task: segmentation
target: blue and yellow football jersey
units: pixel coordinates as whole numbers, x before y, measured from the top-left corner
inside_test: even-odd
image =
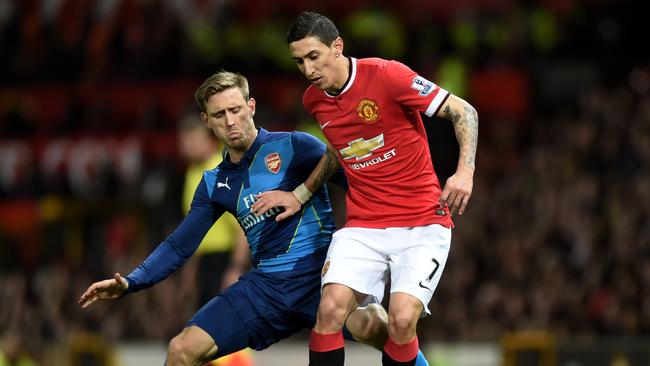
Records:
[[[173,233],[166,238],[151,254],[148,258],[126,277],[129,284],[128,293],[149,287],[162,280],[183,264],[196,250],[205,234],[217,219],[226,211],[234,215],[245,232],[252,254],[255,270],[281,277],[297,277],[302,272],[312,272],[322,266],[335,226],[326,186],[319,189],[303,207],[301,212],[280,222],[275,222],[275,217],[281,210],[275,207],[265,215],[258,217],[251,213],[251,206],[255,200],[255,195],[264,191],[277,190],[291,191],[305,180],[319,161],[325,150],[325,145],[311,135],[300,132],[269,132],[261,128],[257,137],[240,162],[235,164],[226,159],[213,170],[206,171],[194,195],[189,213]]]

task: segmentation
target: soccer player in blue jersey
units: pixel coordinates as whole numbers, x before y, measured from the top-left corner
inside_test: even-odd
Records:
[[[255,127],[253,119],[257,102],[249,96],[248,81],[241,75],[223,71],[209,77],[196,91],[195,98],[202,110],[201,119],[225,145],[224,160],[216,168],[206,171],[194,195],[190,211],[175,231],[154,250],[145,261],[124,278],[117,272],[113,278],[94,283],[80,296],[79,303],[84,308],[101,299],[112,299],[147,288],[161,281],[182,265],[194,252],[210,227],[226,210],[234,215],[244,230],[252,253],[253,268],[232,285],[202,307],[188,323],[181,333],[172,339],[168,347],[167,365],[198,365],[247,347],[260,350],[303,329],[314,327],[320,296],[321,270],[335,226],[326,186],[319,189],[303,207],[301,213],[277,222],[274,216],[283,216],[281,209],[275,208],[260,217],[250,210],[258,193],[271,190],[293,190],[307,178],[325,151],[325,145],[309,134],[298,132],[269,132]],[[346,324],[355,339],[381,349],[387,337],[386,313],[377,303],[353,311]],[[428,365],[422,356],[420,365]],[[326,339],[321,346],[328,348]]]

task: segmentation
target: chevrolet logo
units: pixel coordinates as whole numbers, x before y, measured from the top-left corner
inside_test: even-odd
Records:
[[[348,142],[348,147],[339,150],[340,154],[343,159],[349,159],[356,158],[357,161],[370,156],[373,154],[372,152],[377,149],[384,146],[384,138],[383,133],[377,136],[368,140],[361,138]]]

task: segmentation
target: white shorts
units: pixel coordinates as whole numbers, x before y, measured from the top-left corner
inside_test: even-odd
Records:
[[[428,305],[439,282],[448,256],[451,240],[451,230],[438,224],[419,227],[399,227],[380,229],[354,227],[341,229],[334,233],[333,237],[322,272],[322,285],[329,283],[337,283],[342,284],[360,293],[374,296],[377,302],[381,302],[389,278],[391,284],[390,293],[401,292],[409,294],[419,299],[422,303],[426,313],[430,314]]]

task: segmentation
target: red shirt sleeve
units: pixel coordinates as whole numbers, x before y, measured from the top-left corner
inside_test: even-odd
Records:
[[[435,114],[449,96],[449,92],[432,82],[417,74],[407,66],[397,61],[386,61],[383,68],[383,78],[386,88],[393,99],[399,104],[419,111],[430,117]]]

